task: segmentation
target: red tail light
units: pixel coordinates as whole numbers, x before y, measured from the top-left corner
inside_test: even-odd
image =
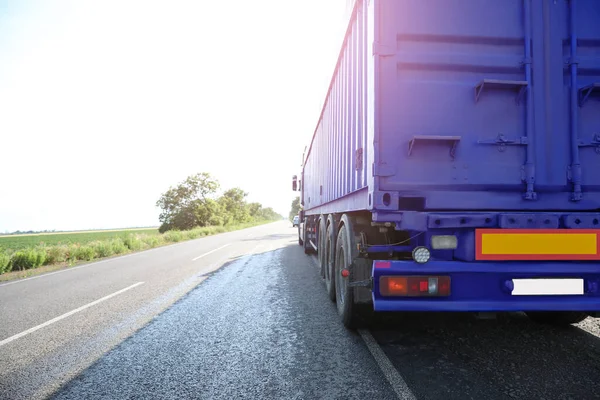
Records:
[[[438,277],[438,294],[441,296],[449,296],[450,294],[450,277]]]
[[[382,296],[406,296],[413,297],[450,296],[450,277],[446,276],[381,276],[379,283],[379,289]]]

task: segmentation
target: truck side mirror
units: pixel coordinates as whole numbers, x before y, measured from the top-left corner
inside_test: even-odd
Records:
[[[291,190],[296,191],[297,191],[297,177],[295,174],[293,177],[293,185],[292,183],[293,189]]]

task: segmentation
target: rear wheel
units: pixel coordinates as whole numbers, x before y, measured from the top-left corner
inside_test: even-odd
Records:
[[[305,219],[303,229],[304,235],[303,247],[305,255],[306,254],[310,254],[314,253],[314,249],[311,244],[311,241],[309,237],[309,230],[308,219]]]
[[[355,301],[355,293],[353,288],[348,285],[353,277],[351,265],[354,257],[353,235],[350,228],[344,224],[340,229],[338,234],[336,243],[335,274],[336,300],[337,309],[343,323],[347,328],[352,329],[358,327],[360,320],[358,306]],[[342,272],[346,268],[351,274],[347,277],[343,277]]]
[[[538,323],[554,325],[568,325],[578,323],[584,320],[588,317],[588,313],[580,312],[566,311],[568,312],[528,312],[526,313],[530,319]]]
[[[325,278],[325,271],[327,264],[327,258],[325,249],[326,245],[325,246],[326,238],[327,234],[326,227],[327,226],[325,216],[321,215],[319,219],[318,236],[318,258],[321,278]]]
[[[330,223],[327,228],[326,232],[325,245],[325,256],[326,260],[325,271],[325,281],[326,289],[330,299],[334,302],[336,300],[335,281],[335,273],[334,269],[335,261],[335,225],[332,223]]]

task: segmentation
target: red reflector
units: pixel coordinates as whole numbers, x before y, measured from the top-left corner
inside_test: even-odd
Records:
[[[341,276],[345,278],[349,276],[350,274],[348,269],[343,269],[341,272]]]
[[[391,266],[391,262],[389,261],[375,261],[375,267],[376,269],[385,268],[389,269]]]
[[[408,278],[410,279],[408,281],[409,289],[408,294],[410,295],[414,295],[419,293],[420,292],[419,287],[419,282],[413,279]]]
[[[450,277],[438,277],[438,294],[442,296],[449,296],[450,294]]]
[[[379,290],[382,296],[404,296],[419,297],[446,296],[450,296],[450,277],[446,276],[381,276],[379,282]]]

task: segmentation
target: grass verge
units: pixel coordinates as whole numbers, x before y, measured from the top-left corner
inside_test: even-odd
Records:
[[[32,243],[31,247],[21,248],[17,251],[0,249],[0,282],[9,281],[31,277],[117,256],[128,254],[185,241],[227,232],[239,230],[274,222],[268,220],[224,226],[201,227],[186,231],[169,231],[162,234],[128,232],[124,235],[79,243],[72,238],[70,243],[65,244],[47,245],[42,242]]]

